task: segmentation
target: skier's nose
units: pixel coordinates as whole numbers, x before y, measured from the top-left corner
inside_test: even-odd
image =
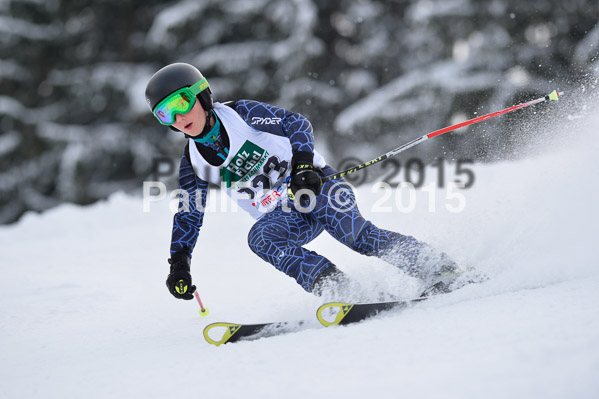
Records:
[[[184,114],[176,114],[175,117],[175,121],[177,122],[181,122],[185,120],[185,118]]]

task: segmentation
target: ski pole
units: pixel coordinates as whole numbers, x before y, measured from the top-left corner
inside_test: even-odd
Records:
[[[415,139],[372,160],[343,171],[330,175],[321,178],[322,183],[340,178],[385,160],[429,139],[460,128],[490,119],[500,115],[506,114],[525,107],[552,100],[557,102],[559,97],[564,93],[555,91],[543,97],[523,103],[498,111],[446,127],[432,132]]]
[[[206,316],[209,314],[209,310],[203,306],[202,302],[197,291],[195,291],[194,294],[198,302],[200,307],[199,314],[202,316]]]

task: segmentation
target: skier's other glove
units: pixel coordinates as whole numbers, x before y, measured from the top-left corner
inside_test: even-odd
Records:
[[[196,290],[196,286],[192,284],[192,278],[190,272],[190,259],[189,255],[174,254],[170,260],[169,258],[170,268],[170,272],[167,278],[166,283],[170,293],[176,298],[188,300],[193,299],[193,294]]]
[[[291,200],[295,200],[296,193],[301,190],[308,190],[309,194],[305,192],[300,195],[299,202],[302,207],[306,207],[309,203],[310,198],[317,196],[320,192],[322,186],[322,182],[313,165],[313,153],[306,151],[296,151],[293,156],[291,177],[289,182],[288,195]]]

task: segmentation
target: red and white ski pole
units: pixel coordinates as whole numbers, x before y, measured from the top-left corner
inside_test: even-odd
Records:
[[[206,316],[209,314],[209,310],[208,309],[204,307],[197,291],[196,292],[195,290],[194,295],[198,302],[200,307],[199,314],[202,316]]]
[[[427,134],[413,140],[374,159],[341,172],[340,172],[320,178],[323,183],[332,180],[338,179],[355,172],[385,160],[429,139],[460,128],[480,122],[533,105],[552,100],[557,102],[559,97],[564,93],[555,91],[543,97],[523,103],[498,111],[443,128]]]

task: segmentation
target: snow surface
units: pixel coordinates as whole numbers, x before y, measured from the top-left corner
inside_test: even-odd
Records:
[[[445,207],[458,201],[446,198],[447,189],[436,189],[433,213],[429,193],[418,189],[413,212],[400,212],[390,199],[373,208],[383,193],[368,185],[358,189],[361,211],[377,225],[416,236],[444,250],[462,264],[473,265],[490,275],[491,280],[354,326],[323,328],[315,321],[315,311],[321,300],[302,291],[297,284],[251,253],[245,242],[252,220],[241,211],[233,212],[229,201],[215,193],[210,197],[215,210],[207,214],[191,269],[201,297],[211,314],[200,318],[197,303],[174,300],[165,288],[172,213],[168,201],[151,204],[151,212],[142,213],[142,199],[119,194],[90,207],[65,205],[42,214],[28,214],[16,225],[0,228],[0,251],[3,260],[0,287],[0,397],[84,398],[163,398],[169,396],[232,398],[380,397],[389,398],[599,398],[599,272],[597,251],[598,195],[597,179],[599,142],[596,132],[598,117],[579,118],[575,115],[564,122],[562,139],[554,139],[539,153],[524,160],[475,166],[476,183],[463,193],[466,201],[463,212],[451,213]],[[309,245],[372,288],[383,287],[408,297],[414,293],[414,282],[381,261],[357,255],[324,234]],[[307,319],[304,330],[267,339],[214,347],[205,342],[201,333],[207,324],[218,321],[251,322]],[[428,169],[429,180],[436,174]]]

